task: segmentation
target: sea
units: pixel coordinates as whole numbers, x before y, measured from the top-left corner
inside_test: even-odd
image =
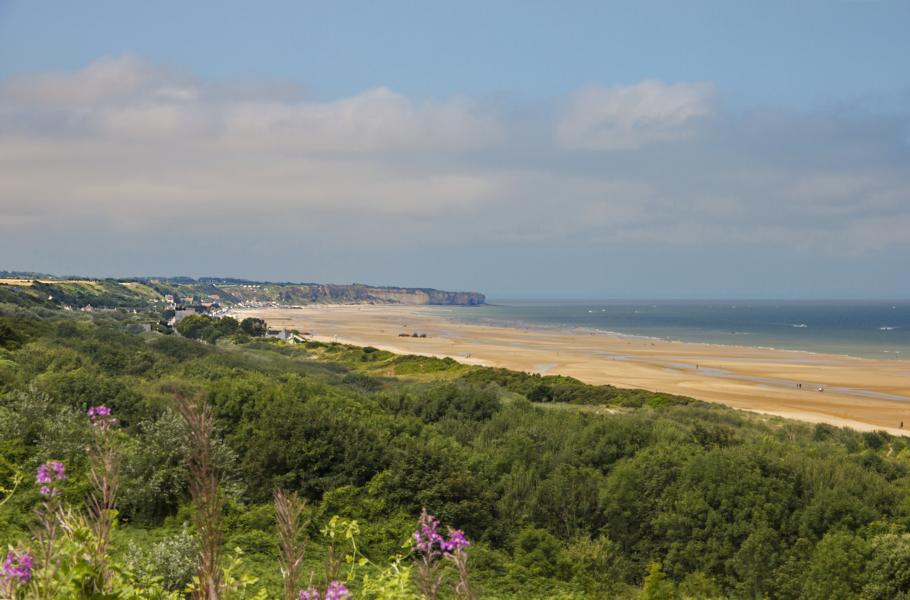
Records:
[[[462,321],[506,326],[559,328],[691,342],[783,349],[881,359],[910,359],[910,300],[825,301],[661,300],[537,300],[489,299],[487,305],[472,307],[458,307],[446,312],[450,318]]]

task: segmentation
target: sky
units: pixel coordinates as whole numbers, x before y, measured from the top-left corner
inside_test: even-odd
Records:
[[[910,6],[906,0],[587,2],[498,1],[494,2],[185,2],[0,0],[0,269],[97,276],[204,275],[287,281],[353,282],[482,291],[495,298],[906,298],[910,296]]]

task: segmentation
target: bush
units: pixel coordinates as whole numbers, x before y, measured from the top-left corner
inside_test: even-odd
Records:
[[[240,322],[240,330],[252,337],[261,337],[265,336],[268,330],[267,324],[264,320],[256,318],[249,317],[244,319]]]
[[[196,570],[198,550],[198,540],[185,527],[181,532],[167,537],[156,543],[149,549],[143,549],[135,543],[130,543],[125,562],[139,580],[148,583],[159,581],[162,588],[167,591],[183,592],[192,581]]]

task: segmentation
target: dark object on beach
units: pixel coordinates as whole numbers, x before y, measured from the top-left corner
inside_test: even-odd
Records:
[[[411,334],[411,337],[416,338],[418,337],[418,333],[414,332],[416,333]]]
[[[399,333],[398,336],[401,337],[410,337],[410,334],[406,333]]]
[[[421,338],[426,338],[428,334],[422,333],[418,336]]]

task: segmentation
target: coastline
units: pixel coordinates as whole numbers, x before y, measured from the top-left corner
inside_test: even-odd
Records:
[[[727,331],[725,327],[715,326],[713,332],[706,336],[704,330],[694,334],[692,328],[682,331],[672,326],[655,331],[641,331],[641,324],[625,323],[626,329],[609,329],[590,324],[569,325],[559,319],[549,322],[536,318],[526,320],[513,314],[508,316],[483,316],[479,318],[472,314],[478,307],[453,307],[433,306],[428,308],[439,312],[451,310],[452,318],[464,322],[525,329],[530,328],[554,329],[564,331],[591,332],[622,337],[727,347],[739,347],[803,353],[814,355],[890,360],[910,360],[910,345],[902,347],[900,341],[893,342],[889,348],[884,348],[889,344],[884,340],[871,341],[867,339],[846,342],[842,339],[780,338],[769,339],[767,331]],[[600,301],[592,300],[582,304],[562,304],[544,305],[555,309],[582,307],[595,303],[606,303],[608,307],[598,312],[610,312],[614,316],[631,306],[626,304],[611,306],[612,300]],[[803,323],[789,326],[800,331],[810,327]],[[881,327],[875,329],[891,331],[904,328],[900,326]],[[534,305],[526,303],[511,306],[525,307]],[[648,329],[654,329],[653,325],[644,325]],[[621,309],[619,313],[613,312],[617,308]],[[587,313],[598,313],[594,309]],[[505,306],[509,305],[484,305],[489,306]]]
[[[301,308],[232,309],[230,313],[240,318],[253,316],[265,319],[271,327],[297,329],[320,341],[370,345],[397,353],[449,357],[464,363],[570,376],[591,384],[607,384],[683,395],[736,408],[775,416],[865,430],[884,430],[897,435],[910,435],[910,360],[862,358],[804,351],[679,341],[573,328],[518,326],[460,321],[446,314],[446,306],[358,305],[312,305]],[[417,332],[427,334],[426,338],[402,337]]]

